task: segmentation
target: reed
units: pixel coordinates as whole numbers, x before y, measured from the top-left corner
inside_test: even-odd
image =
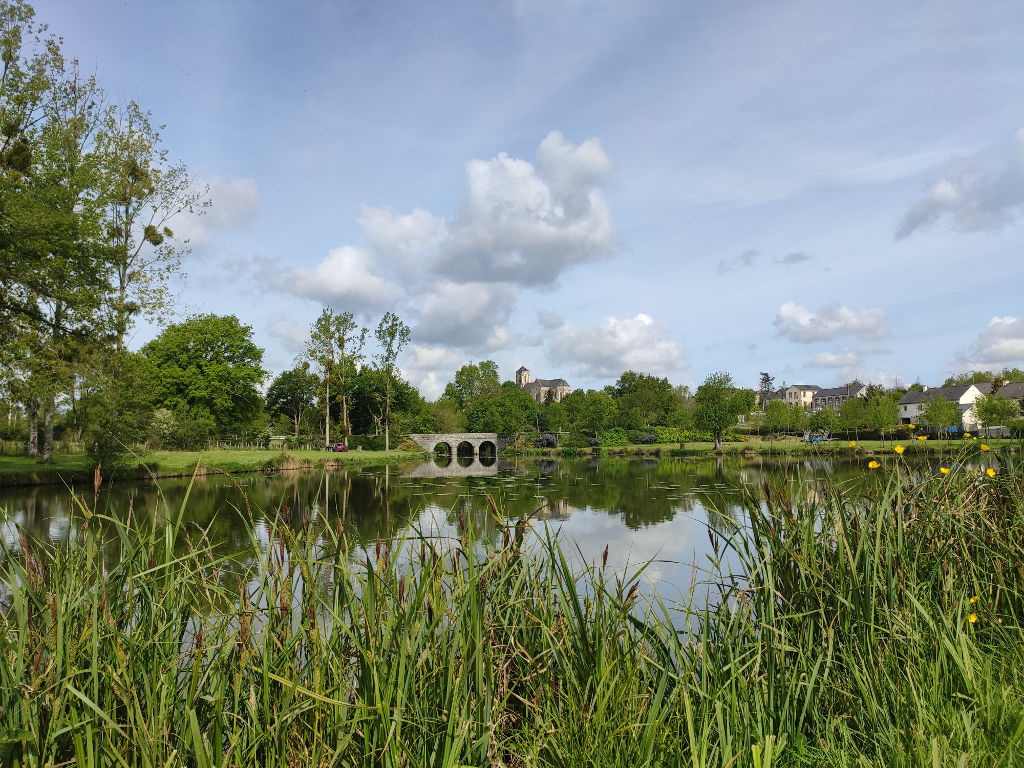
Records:
[[[0,553],[0,581],[6,589],[0,637],[0,765],[115,765],[612,766],[1012,766],[1024,763],[1024,482],[1021,464],[1002,456],[994,478],[962,465],[924,477],[897,458],[884,468],[886,483],[859,496],[840,486],[765,488],[747,499],[747,519],[724,537],[709,531],[716,556],[683,603],[667,604],[639,589],[643,568],[625,575],[571,558],[572,547],[524,520],[506,522],[501,546],[483,547],[464,535],[448,542],[416,536],[355,547],[338,521],[312,522],[282,507],[267,523],[246,523],[249,544],[242,556],[222,557],[201,531],[180,528],[185,507],[145,519],[101,513],[82,500],[73,543],[54,547],[22,536],[17,547]]]

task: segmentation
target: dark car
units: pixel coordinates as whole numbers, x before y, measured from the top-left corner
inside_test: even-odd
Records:
[[[337,452],[343,452],[348,451],[347,445],[343,443],[332,443],[326,446],[326,451]]]

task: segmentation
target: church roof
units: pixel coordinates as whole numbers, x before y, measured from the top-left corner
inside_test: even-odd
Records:
[[[563,379],[537,379],[535,382],[546,388],[552,388],[560,386],[569,386],[567,382]]]
[[[524,372],[529,372],[529,371],[525,366],[521,366],[516,372],[517,373]]]

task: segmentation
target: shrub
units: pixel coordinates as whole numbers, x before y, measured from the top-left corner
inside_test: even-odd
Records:
[[[538,448],[553,448],[557,447],[558,442],[557,438],[554,434],[549,433],[543,434],[534,441],[534,446]]]

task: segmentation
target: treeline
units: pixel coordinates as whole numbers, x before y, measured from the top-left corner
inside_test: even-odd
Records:
[[[137,318],[161,318],[168,307],[170,279],[179,271],[181,257],[189,248],[170,228],[179,215],[199,213],[208,204],[207,191],[196,184],[184,164],[173,162],[149,113],[135,101],[113,102],[94,77],[81,73],[78,62],[64,58],[60,41],[35,21],[33,8],[20,0],[0,0],[0,330],[0,389],[10,430],[14,414],[25,412],[28,451],[50,461],[55,429],[67,410],[98,458],[136,432],[134,401],[146,395],[145,359],[126,349],[126,340]]]

